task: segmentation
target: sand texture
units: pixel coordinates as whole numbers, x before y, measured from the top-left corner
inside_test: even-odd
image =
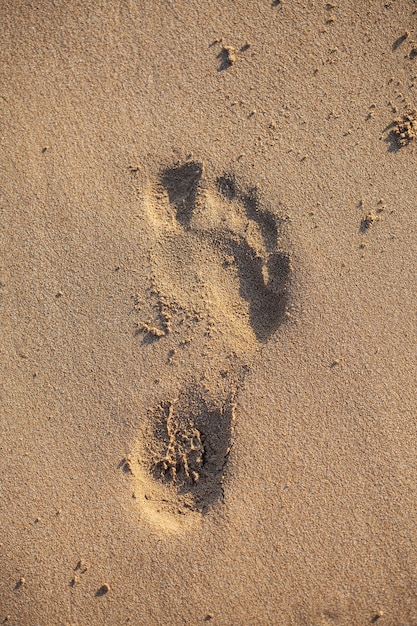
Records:
[[[417,252],[417,3],[413,0],[273,0],[1,0],[0,5],[0,316],[0,623],[9,626],[191,626],[208,623],[218,626],[417,626],[416,286]]]

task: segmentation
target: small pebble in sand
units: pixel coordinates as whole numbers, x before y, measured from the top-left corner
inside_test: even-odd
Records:
[[[110,586],[106,583],[104,583],[98,590],[96,593],[96,596],[103,596],[107,594],[110,590]]]
[[[382,610],[380,610],[375,614],[371,620],[371,623],[375,623],[380,620],[379,619],[383,617],[384,614]]]
[[[122,460],[121,464],[122,470],[126,473],[134,474],[133,473],[131,461],[129,458],[126,458]]]
[[[222,49],[222,53],[224,54],[227,64],[230,66],[235,64],[237,59],[236,50],[233,46],[224,45]]]
[[[75,568],[75,570],[80,570],[81,573],[85,573],[88,570],[89,566],[87,562],[83,559],[82,559],[80,560],[79,560]]]
[[[361,226],[361,230],[364,231],[366,230],[373,224],[377,221],[381,220],[381,218],[378,214],[373,211],[371,211],[362,219]]]
[[[165,331],[150,324],[144,323],[143,323],[138,326],[138,329],[146,332],[156,338],[158,338],[162,337],[166,335]]]

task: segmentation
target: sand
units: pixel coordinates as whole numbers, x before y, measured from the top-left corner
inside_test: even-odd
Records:
[[[175,625],[417,625],[416,316],[416,170],[417,4],[411,0],[323,1],[65,0],[2,0],[1,5],[1,234],[0,245],[1,353],[0,476],[0,622],[16,626]]]

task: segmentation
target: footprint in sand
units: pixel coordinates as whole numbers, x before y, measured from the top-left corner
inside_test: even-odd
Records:
[[[186,368],[193,373],[188,376],[188,383],[150,412],[128,465],[136,480],[136,490],[144,508],[164,520],[165,527],[169,516],[204,513],[223,496],[222,481],[232,441],[234,401],[238,387],[255,351],[270,338],[284,320],[287,308],[290,277],[290,262],[288,253],[280,248],[283,224],[272,212],[261,206],[256,188],[244,190],[232,175],[223,175],[211,182],[204,179],[202,163],[188,161],[164,170],[143,192],[143,206],[154,244],[150,254],[152,279],[151,297],[155,302],[156,318],[142,323],[137,327],[145,345],[157,341],[162,348],[168,337],[178,346],[171,350],[173,378]],[[182,359],[172,357],[179,349],[187,350]]]

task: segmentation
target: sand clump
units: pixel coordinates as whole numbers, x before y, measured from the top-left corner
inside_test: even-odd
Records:
[[[236,49],[232,46],[228,45],[224,45],[222,49],[223,55],[225,56],[226,62],[229,66],[231,66],[235,64],[237,60],[237,58]]]
[[[417,109],[409,107],[404,113],[403,116],[395,121],[394,131],[399,147],[404,147],[414,141],[417,135]]]

